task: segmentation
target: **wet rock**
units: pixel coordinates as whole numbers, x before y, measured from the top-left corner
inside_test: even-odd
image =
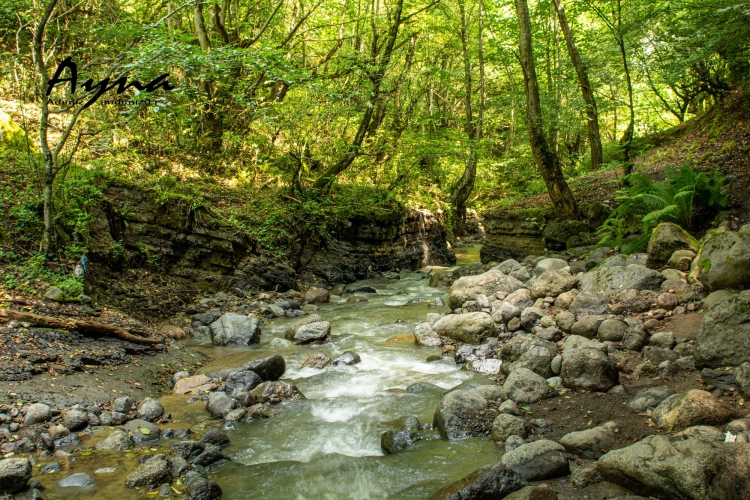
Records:
[[[413,431],[396,431],[391,430],[384,432],[381,436],[381,447],[386,454],[391,454],[408,447],[420,439],[418,433]]]
[[[507,440],[509,436],[516,435],[525,438],[527,434],[523,419],[510,414],[501,413],[493,421],[491,434],[493,441],[503,442]]]
[[[495,465],[480,468],[464,478],[441,489],[431,496],[429,500],[485,500],[505,498],[510,494],[522,488],[528,484],[518,473],[502,465]]]
[[[205,392],[209,392],[213,390],[217,387],[213,380],[204,374],[201,374],[190,377],[177,380],[173,388],[173,393],[176,395],[181,395],[189,393],[194,393],[199,394]]]
[[[527,486],[507,496],[504,500],[558,500],[558,496],[557,493],[545,484],[544,485],[534,486]]]
[[[215,481],[196,475],[187,483],[186,492],[188,500],[218,500],[222,495],[222,491],[219,485]]]
[[[204,452],[195,457],[192,461],[193,465],[206,467],[219,461],[229,459],[221,451],[219,447],[213,446],[207,446]]]
[[[513,470],[526,480],[530,481],[548,479],[568,475],[569,471],[567,455],[564,446],[549,440],[542,439],[533,442],[524,444],[513,450],[504,454],[501,459],[501,464]]]
[[[49,436],[50,434],[51,439],[56,440],[63,438],[70,435],[70,430],[66,427],[62,425],[51,426],[48,430]]]
[[[427,392],[432,393],[441,394],[445,392],[445,390],[433,384],[426,382],[418,382],[411,385],[406,388],[406,391],[412,394],[418,394]]]
[[[264,382],[277,380],[284,375],[286,368],[286,364],[284,358],[277,354],[267,357],[251,361],[243,366],[243,369],[250,370],[256,373]]]
[[[250,391],[262,383],[261,377],[256,372],[249,370],[238,370],[229,374],[225,382],[226,392],[231,393],[235,390],[239,389],[248,392]]]
[[[669,387],[654,387],[643,390],[635,395],[626,405],[627,409],[636,413],[643,413],[649,408],[657,406],[668,397],[675,394],[675,390]]]
[[[309,304],[313,304],[330,303],[330,293],[326,289],[315,287],[310,287],[305,294],[305,301]]]
[[[631,446],[611,451],[598,460],[598,468],[605,480],[623,487],[639,495],[659,498],[696,500],[703,499],[718,499],[725,500],[745,498],[750,486],[750,445],[746,443],[717,443],[692,439],[671,441],[667,436],[652,435]]]
[[[490,314],[482,312],[475,312],[464,314],[452,314],[444,316],[433,325],[432,329],[439,335],[463,342],[475,345],[481,344],[488,337],[496,335],[497,328]]]
[[[664,400],[654,409],[651,418],[660,428],[669,432],[679,431],[697,425],[720,425],[732,419],[732,411],[725,406],[723,402],[707,391],[694,389],[684,393],[672,395]]]
[[[491,270],[482,274],[473,276],[464,276],[455,281],[451,287],[448,303],[451,309],[456,309],[461,307],[466,301],[475,300],[478,294],[483,294],[489,296],[501,291],[503,292],[510,293],[525,287],[523,283],[517,279],[506,275],[498,270]]]
[[[138,417],[144,420],[152,422],[156,420],[161,417],[164,413],[164,408],[159,402],[152,398],[145,398],[141,403],[138,408]]]
[[[77,434],[73,433],[62,438],[55,440],[54,444],[56,448],[59,448],[72,445],[79,445],[81,442]]]
[[[605,316],[592,315],[582,316],[580,320],[576,321],[571,329],[571,334],[574,335],[591,339],[597,336],[598,330],[601,325],[605,320]]]
[[[438,429],[443,439],[461,439],[472,436],[477,434],[464,419],[468,412],[486,410],[488,406],[488,402],[485,398],[473,391],[455,390],[446,394],[439,403],[434,415],[433,422],[434,427]]]
[[[327,366],[332,362],[331,358],[322,353],[317,353],[308,357],[301,367],[302,368],[323,369]]]
[[[122,452],[133,448],[133,441],[127,433],[119,430],[116,430],[105,439],[96,444],[96,449],[98,450],[114,452]]]
[[[160,439],[160,430],[155,424],[141,419],[135,419],[128,422],[123,426],[123,430],[129,433],[132,438],[134,443],[138,446],[143,446],[155,443]]]
[[[332,360],[331,364],[335,366],[340,364],[349,365],[353,365],[357,364],[361,362],[361,358],[358,354],[351,351],[346,351]]]
[[[725,289],[745,289],[750,288],[750,234],[730,232],[716,232],[707,238],[694,261],[690,274],[691,282],[697,280],[701,282],[709,292]]]
[[[26,414],[24,420],[24,426],[32,425],[38,423],[45,422],[51,418],[51,411],[49,406],[45,404],[39,403],[35,403],[30,405],[27,409]]]
[[[186,334],[185,330],[175,325],[163,325],[159,330],[164,336],[170,339],[176,340],[180,340],[186,338]]]
[[[226,346],[232,346],[247,345],[259,342],[261,333],[258,320],[247,316],[235,313],[226,313],[210,325],[212,344]]]
[[[7,458],[0,461],[0,493],[5,494],[17,493],[25,488],[27,483],[31,479],[32,473],[32,466],[30,460],[23,458]]]
[[[170,465],[167,459],[163,455],[159,456],[155,456],[144,463],[133,472],[126,477],[126,487],[131,489],[143,487],[154,487],[161,484],[167,483],[171,483],[172,478]]]
[[[43,465],[39,470],[41,474],[55,473],[59,472],[63,469],[62,468],[61,464],[57,462],[50,462],[50,463]]]
[[[346,287],[345,292],[355,294],[368,293],[377,293],[377,291],[374,287],[367,285],[358,284],[354,283],[356,284],[351,284]]]
[[[739,365],[750,360],[750,295],[739,295],[714,305],[704,316],[695,343],[695,354],[696,366],[714,368]]]
[[[323,340],[330,334],[331,326],[329,322],[323,321],[319,315],[314,314],[294,323],[287,328],[286,333],[286,339],[296,343],[306,343],[318,340]]]
[[[212,417],[217,418],[223,418],[230,411],[237,407],[236,401],[232,399],[224,392],[213,392],[208,394],[208,400],[205,408],[208,410]]]
[[[277,404],[286,401],[291,401],[305,399],[304,394],[294,385],[279,381],[269,381],[261,384],[252,390],[250,394],[254,396],[259,403]]]
[[[171,445],[171,450],[177,455],[186,460],[190,460],[201,454],[205,449],[205,444],[200,442],[192,441],[180,441],[182,442],[175,443]]]
[[[96,483],[92,477],[86,473],[82,472],[80,473],[76,473],[69,476],[58,481],[55,485],[58,488],[77,488],[86,489],[94,487]]]
[[[659,224],[654,230],[648,244],[646,266],[655,269],[662,267],[668,263],[674,252],[681,250],[689,250],[694,252],[698,252],[698,243],[694,238],[678,225],[668,222]]]
[[[521,368],[514,369],[507,378],[503,386],[501,395],[503,400],[510,399],[518,403],[525,404],[530,404],[558,395],[556,391],[548,385],[546,379],[532,371],[526,368]]]
[[[570,351],[563,356],[560,378],[564,386],[570,389],[605,392],[619,383],[619,374],[615,365],[601,350],[593,348],[582,348],[576,351]]]
[[[637,264],[631,264],[626,266],[616,266],[600,268],[587,272],[580,278],[579,282],[580,290],[597,293],[602,292],[607,295],[613,295],[622,290],[630,289],[643,290],[659,290],[664,278],[660,273],[656,271]]]
[[[89,418],[86,412],[81,410],[72,409],[65,413],[63,420],[65,426],[72,431],[77,431],[82,429],[88,426],[88,422]]]
[[[548,378],[553,375],[549,364],[557,353],[557,348],[556,344],[541,339],[534,335],[518,335],[505,345],[502,348],[499,353],[500,358],[503,362],[501,369],[504,374],[508,374],[518,368],[526,368],[535,372],[544,378]]]
[[[560,270],[547,271],[537,277],[532,286],[530,292],[532,298],[556,297],[562,293],[571,290],[577,283],[579,278],[572,276],[569,268],[559,269]]]
[[[111,406],[111,411],[126,414],[130,412],[131,408],[135,403],[134,399],[130,397],[121,397],[114,400]]]
[[[438,347],[442,345],[442,342],[438,334],[434,332],[430,324],[431,323],[424,322],[419,324],[415,327],[414,334],[417,343],[426,347]]]
[[[609,450],[616,441],[616,436],[615,431],[618,427],[617,423],[613,422],[609,422],[593,428],[569,433],[563,436],[560,440],[560,444],[570,453],[585,458],[596,459]]]

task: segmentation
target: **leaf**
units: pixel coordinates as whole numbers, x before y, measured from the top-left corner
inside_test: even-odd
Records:
[[[139,428],[140,432],[145,435],[149,435],[151,431],[147,428]]]

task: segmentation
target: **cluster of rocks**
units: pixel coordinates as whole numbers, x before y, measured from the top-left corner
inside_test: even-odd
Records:
[[[593,250],[585,260],[533,257],[490,264],[452,280],[448,302],[453,314],[430,314],[414,330],[416,342],[426,347],[442,347],[442,353],[476,371],[493,375],[500,384],[449,391],[435,410],[433,425],[445,440],[487,434],[471,420],[477,415],[492,416],[491,438],[506,447],[500,464],[482,469],[437,493],[433,498],[478,498],[476,494],[504,496],[528,487],[528,482],[570,475],[572,485],[580,487],[606,480],[638,494],[662,498],[744,498],[750,454],[750,419],[734,420],[738,412],[718,398],[726,389],[750,398],[750,290],[750,261],[750,232],[713,231],[698,242],[675,224],[662,224],[655,229],[646,253],[624,257],[605,248]],[[678,392],[668,387],[650,387],[634,395],[624,408],[651,420],[656,428],[671,435],[653,435],[625,448],[614,449],[621,424],[615,421],[568,433],[553,441],[544,437],[555,423],[529,417],[522,407],[558,396],[566,391],[627,394],[619,379],[649,377],[666,381],[680,373],[701,368],[706,388]],[[706,311],[695,341],[682,331],[664,331],[664,318]],[[445,276],[433,279],[436,285],[445,284]],[[581,460],[597,461],[583,467]]]

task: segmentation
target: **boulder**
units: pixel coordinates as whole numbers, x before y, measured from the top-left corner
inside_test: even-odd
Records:
[[[245,391],[250,391],[263,382],[260,376],[252,370],[238,370],[229,374],[225,382],[226,392],[230,394],[235,390],[238,389]]]
[[[707,295],[703,300],[703,305],[706,310],[710,309],[714,305],[729,299],[733,298],[737,294],[737,290],[731,290],[727,289],[725,290],[717,290]]]
[[[557,353],[557,346],[555,343],[543,340],[534,335],[527,334],[525,335],[519,335],[503,346],[499,353],[500,358],[503,362],[501,369],[503,373],[507,375],[517,368],[525,368],[530,369],[544,378],[548,378],[553,375],[549,364]]]
[[[491,435],[493,440],[499,442],[505,442],[509,436],[516,435],[525,438],[527,434],[523,419],[513,415],[500,413],[494,420],[492,426]]]
[[[198,475],[196,475],[191,477],[187,483],[185,491],[189,500],[217,500],[221,497],[223,492],[218,484],[214,481]]]
[[[385,454],[391,454],[406,448],[410,446],[414,443],[419,440],[419,436],[417,432],[405,430],[403,431],[398,431],[391,430],[384,432],[381,436],[381,447]]]
[[[116,398],[111,405],[111,411],[121,413],[128,414],[135,403],[135,400],[131,397],[128,396],[124,397]]]
[[[96,444],[96,450],[115,452],[122,452],[133,448],[133,439],[125,432],[120,430],[116,430],[105,439]]]
[[[229,412],[237,407],[237,402],[231,398],[224,392],[213,392],[208,394],[208,399],[206,404],[206,408],[213,418],[224,418]]]
[[[575,322],[575,314],[568,311],[561,311],[556,314],[555,319],[556,324],[562,331],[569,334]]]
[[[361,362],[361,357],[357,353],[350,351],[346,351],[341,354],[333,359],[331,363],[333,365],[352,365],[357,364]]]
[[[653,231],[648,244],[646,266],[653,269],[657,269],[666,265],[675,251],[684,250],[698,251],[699,244],[692,236],[679,226],[673,223],[667,222],[658,225]]]
[[[480,468],[462,479],[441,489],[431,496],[428,500],[485,500],[506,498],[510,494],[522,488],[528,484],[518,473],[502,465],[494,465]]]
[[[503,304],[508,304],[522,310],[529,307],[533,306],[534,302],[528,289],[523,288],[509,294],[503,299]]]
[[[707,391],[694,389],[684,393],[676,394],[668,397],[655,408],[651,417],[658,427],[669,432],[679,431],[697,425],[720,425],[732,419],[732,412],[723,402]]]
[[[627,409],[636,413],[643,413],[649,408],[658,406],[663,401],[667,398],[675,394],[675,390],[669,387],[653,387],[641,391],[634,396],[626,405]]]
[[[730,232],[716,232],[708,237],[703,244],[696,258],[693,262],[690,274],[691,282],[697,280],[701,282],[709,292],[718,290],[735,288],[737,289],[750,288],[750,234]]]
[[[305,301],[309,304],[330,303],[330,295],[329,291],[323,288],[312,287],[305,292]]]
[[[161,417],[164,413],[164,407],[159,402],[152,398],[148,397],[143,400],[139,406],[137,414],[139,418],[152,422]]]
[[[331,358],[322,353],[317,353],[308,357],[306,361],[302,364],[301,368],[323,369],[327,366],[332,362]]]
[[[501,459],[501,464],[516,472],[527,481],[550,479],[570,474],[567,455],[564,446],[549,440],[541,439],[533,442],[524,444],[504,454]]]
[[[442,342],[439,336],[432,328],[429,322],[424,322],[419,324],[415,327],[414,334],[417,343],[426,347],[438,347],[442,345]]]
[[[684,249],[682,250],[677,250],[671,255],[667,264],[671,268],[684,273],[689,271],[691,265],[696,256],[696,251]]]
[[[569,433],[560,438],[560,443],[569,453],[584,458],[596,459],[609,450],[616,441],[616,436],[615,431],[618,427],[617,423],[611,421],[596,427]]]
[[[49,406],[45,404],[39,403],[35,403],[30,405],[27,409],[26,414],[24,418],[24,425],[26,426],[35,424],[45,422],[51,418],[51,410]]]
[[[580,315],[588,314],[593,315],[602,315],[608,313],[608,297],[598,293],[583,291],[575,296],[567,310],[573,314]]]
[[[619,383],[619,374],[615,365],[601,350],[593,348],[582,348],[567,352],[563,357],[560,377],[564,387],[571,389],[605,392]]]
[[[642,496],[666,499],[695,500],[729,500],[745,498],[750,490],[750,443],[718,443],[691,439],[671,441],[666,435],[651,435],[630,446],[611,451],[598,460],[597,466],[604,479]]]
[[[87,489],[95,486],[95,481],[88,473],[81,472],[79,473],[75,473],[60,480],[54,485],[58,488],[74,488]]]
[[[659,332],[651,336],[649,340],[649,345],[655,347],[670,350],[675,345],[675,341],[673,333],[666,331],[662,331],[664,332]]]
[[[735,369],[734,374],[734,379],[738,389],[743,398],[750,399],[750,362],[744,362]]]
[[[294,385],[279,381],[269,381],[259,385],[249,393],[256,398],[258,403],[278,404],[287,401],[293,401],[302,399],[306,399],[303,393]]]
[[[532,330],[545,315],[545,311],[543,309],[536,307],[526,307],[522,312],[520,317],[521,325],[528,331]]]
[[[455,390],[446,394],[441,400],[434,414],[433,421],[433,425],[439,432],[443,439],[462,439],[473,436],[477,436],[481,433],[474,429],[469,422],[465,422],[464,418],[468,416],[471,412],[487,410],[488,406],[488,401],[481,395],[475,391],[469,390]]]
[[[211,429],[204,434],[201,438],[200,442],[206,444],[221,447],[225,446],[230,444],[230,440],[228,436],[223,432],[217,429]]]
[[[194,393],[199,394],[205,392],[209,392],[213,390],[217,387],[213,380],[204,374],[202,374],[182,379],[176,381],[173,390],[173,394],[178,395],[183,395],[189,393]]]
[[[153,444],[159,441],[160,437],[160,430],[155,424],[141,419],[135,419],[130,421],[129,421],[123,426],[123,430],[130,435],[135,445],[142,446]]]
[[[501,395],[503,400],[510,399],[517,403],[526,404],[530,404],[553,397],[557,396],[557,391],[548,385],[547,380],[536,373],[526,368],[521,367],[512,371],[508,376],[502,388]]]
[[[578,336],[590,339],[596,337],[601,324],[605,321],[605,316],[595,315],[586,315],[574,323],[570,331],[572,335]]]
[[[583,222],[575,220],[564,220],[551,223],[546,226],[543,232],[543,237],[546,248],[550,250],[565,250],[568,239],[573,236],[576,236],[580,233],[585,233],[589,232],[589,228],[587,224]]]
[[[285,334],[286,339],[299,344],[325,339],[330,335],[331,327],[330,322],[324,321],[318,314],[313,314],[295,322],[288,327]]]
[[[525,287],[523,283],[517,279],[506,275],[498,270],[491,270],[482,274],[473,276],[464,276],[455,281],[451,287],[448,302],[450,308],[453,309],[461,308],[465,301],[476,300],[477,294],[483,294],[489,296],[494,294],[500,291],[510,293]]]
[[[258,320],[241,314],[233,313],[227,313],[209,325],[213,345],[234,346],[247,345],[260,342],[260,338],[261,332]]]
[[[256,373],[264,382],[277,380],[283,376],[285,372],[286,366],[285,359],[281,356],[277,354],[267,357],[254,360],[247,363],[243,366],[243,369],[250,370]]]
[[[696,366],[714,368],[739,365],[750,360],[750,296],[737,295],[731,299],[718,303],[704,315],[695,343],[695,356]]]
[[[565,268],[559,270],[547,271],[537,277],[532,286],[530,292],[532,298],[556,297],[562,293],[571,289],[578,283],[578,278],[571,275],[570,268]]]
[[[620,291],[630,289],[659,291],[664,278],[659,272],[637,264],[631,264],[626,266],[601,267],[585,273],[579,280],[579,287],[584,291],[603,293],[607,295],[614,295]]]
[[[163,484],[169,484],[172,480],[171,469],[170,464],[164,455],[157,455],[140,465],[137,469],[127,476],[126,481],[126,487],[131,489],[143,487],[154,487]]]
[[[597,336],[599,340],[604,341],[618,342],[622,341],[629,327],[624,321],[617,319],[608,319],[601,323],[597,331]]]
[[[22,491],[26,486],[27,482],[31,479],[32,473],[32,466],[30,461],[25,458],[7,458],[0,461],[0,494],[12,494]]]
[[[697,426],[690,427],[676,434],[675,437],[681,439],[694,439],[702,441],[725,442],[726,437],[724,432],[715,427],[699,425]]]
[[[487,337],[496,336],[497,327],[490,314],[483,312],[473,312],[464,314],[450,314],[443,317],[434,324],[432,328],[438,335],[446,337],[463,342],[475,345],[481,344]]]

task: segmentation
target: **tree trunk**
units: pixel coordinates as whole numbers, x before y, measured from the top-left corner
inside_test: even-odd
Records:
[[[598,120],[598,112],[595,97],[590,82],[587,69],[581,58],[574,39],[564,11],[562,0],[553,0],[554,2],[561,28],[565,38],[568,51],[571,62],[577,74],[583,99],[586,105],[587,124],[590,149],[591,162],[590,167],[592,170],[599,169],[603,162],[603,153]]]
[[[578,215],[576,202],[563,176],[557,155],[551,150],[545,136],[542,115],[538,84],[532,48],[531,25],[527,0],[514,0],[519,21],[520,38],[519,49],[519,57],[523,71],[527,105],[527,118],[529,130],[530,145],[539,170],[545,182],[550,197],[558,217],[563,220],[576,219]]]

